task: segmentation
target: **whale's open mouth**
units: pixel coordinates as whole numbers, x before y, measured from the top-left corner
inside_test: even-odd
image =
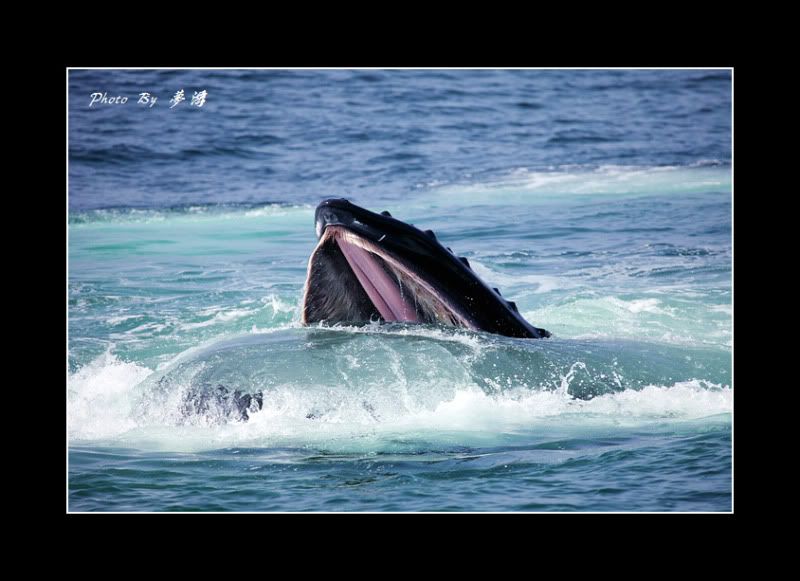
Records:
[[[307,325],[322,322],[330,324],[356,324],[374,321],[439,324],[521,338],[549,337],[551,333],[532,325],[521,316],[514,302],[503,298],[499,290],[488,285],[474,273],[466,257],[456,255],[450,248],[442,245],[432,230],[423,230],[395,218],[387,211],[375,213],[343,199],[332,198],[321,201],[315,212],[315,228],[319,241],[309,260],[302,306],[302,322]]]
[[[474,328],[447,296],[417,273],[414,268],[378,245],[342,226],[330,226],[326,227],[310,259],[303,302],[303,324],[325,320],[328,324],[353,323],[375,320],[390,322],[433,323]]]

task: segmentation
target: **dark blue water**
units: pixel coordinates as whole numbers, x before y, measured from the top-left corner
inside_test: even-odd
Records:
[[[122,71],[71,71],[69,77],[69,510],[404,511],[430,510],[491,511],[728,511],[731,507],[731,76],[729,71],[280,70]],[[429,327],[301,328],[298,311],[308,256],[314,246],[313,207],[328,196],[342,196],[429,229],[471,262],[478,273],[517,303],[526,319],[553,332],[549,341],[525,341]],[[222,423],[212,416],[181,420],[178,402],[183,391],[204,380],[264,394],[264,409],[245,423]],[[88,105],[94,92],[129,97],[125,105]],[[141,91],[158,96],[156,107],[136,105]],[[182,88],[188,100],[170,109],[169,99]],[[206,90],[204,106],[189,105],[192,94]]]
[[[73,71],[70,75],[70,209],[169,206],[180,204],[281,201],[315,203],[322,196],[347,195],[367,204],[377,196],[391,199],[436,184],[480,181],[520,168],[545,170],[560,166],[634,165],[639,166],[691,165],[704,162],[729,162],[731,155],[731,80],[729,71],[493,71],[489,70],[299,71]],[[183,103],[171,110],[167,102],[178,89],[209,92],[202,109]],[[88,106],[91,92],[131,96],[126,106]],[[138,93],[147,91],[161,97],[154,108],[134,104]]]

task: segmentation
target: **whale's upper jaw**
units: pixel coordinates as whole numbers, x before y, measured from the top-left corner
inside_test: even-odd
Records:
[[[330,198],[322,201],[317,207],[315,213],[315,228],[318,240],[328,226],[340,226],[348,229],[367,239],[377,242],[385,235],[392,233],[407,236],[422,233],[411,225],[395,219],[387,212],[378,214],[360,207],[343,198]]]
[[[315,229],[319,241],[309,260],[308,273],[303,296],[302,319],[304,325],[323,321],[329,324],[367,322],[371,320],[436,323],[516,337],[548,337],[550,333],[532,326],[518,312],[514,303],[503,299],[497,290],[489,287],[472,271],[467,260],[441,245],[432,231],[424,231],[393,217],[387,212],[377,214],[342,199],[328,199],[319,204],[315,213]]]

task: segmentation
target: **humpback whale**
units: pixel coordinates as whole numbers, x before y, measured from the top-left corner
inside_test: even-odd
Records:
[[[503,298],[498,289],[489,286],[473,271],[467,259],[456,255],[451,249],[442,245],[431,230],[423,230],[393,217],[387,212],[375,213],[354,204],[344,198],[322,200],[315,212],[315,225],[318,242],[309,259],[302,300],[302,324],[360,324],[374,321],[440,324],[520,338],[543,338],[551,336],[548,331],[531,325],[518,311],[516,304]],[[181,410],[184,418],[199,415],[216,417],[220,420],[248,421],[250,414],[263,408],[262,392],[250,394],[221,385],[203,384],[189,389],[184,395]]]
[[[498,289],[490,287],[472,270],[468,260],[442,245],[431,230],[424,231],[391,216],[389,212],[375,213],[341,198],[323,200],[315,210],[315,224],[318,243],[309,260],[302,302],[302,322],[306,325],[322,322],[329,324],[377,321],[440,324],[520,338],[542,338],[551,336],[548,331],[535,327],[523,318],[514,302],[505,300]]]

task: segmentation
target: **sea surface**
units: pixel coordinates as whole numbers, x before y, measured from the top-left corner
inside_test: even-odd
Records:
[[[73,70],[68,73],[69,155],[68,227],[67,502],[70,511],[728,511],[732,509],[732,74],[726,70]],[[298,312],[308,257],[315,245],[313,210],[321,199],[336,196],[432,230],[534,324],[552,331],[550,340],[524,340],[434,326],[386,325],[302,328]],[[183,415],[180,397],[199,384],[263,393],[263,409],[244,422],[227,421],[217,414]],[[89,103],[97,92],[129,98],[126,104]],[[136,102],[143,91],[159,98],[153,108]],[[169,100],[181,89],[186,99],[173,107]]]

